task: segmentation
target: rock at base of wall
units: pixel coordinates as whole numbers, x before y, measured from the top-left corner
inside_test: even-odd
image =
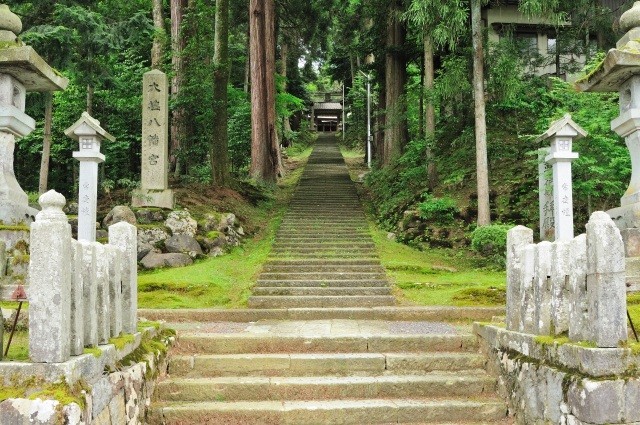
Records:
[[[189,255],[180,253],[171,253],[165,254],[153,252],[149,252],[140,262],[143,267],[147,269],[153,269],[165,267],[180,267],[189,265],[193,263],[193,261]]]

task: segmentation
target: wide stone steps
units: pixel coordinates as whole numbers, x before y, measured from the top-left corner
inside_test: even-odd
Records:
[[[454,352],[435,352],[433,353],[313,353],[309,354],[295,353],[257,354],[215,354],[175,355],[170,358],[169,370],[172,377],[267,376],[318,376],[329,375],[333,376],[400,375],[412,375],[436,372],[456,372],[482,369],[485,361],[483,356],[474,353]]]
[[[388,287],[367,287],[363,286],[361,287],[254,287],[253,292],[255,296],[320,296],[358,296],[381,295],[390,295],[392,290]]]
[[[379,287],[384,287],[388,288],[388,283],[386,280],[364,279],[350,279],[330,280],[326,279],[308,280],[282,280],[262,279],[257,281],[254,291],[264,288],[284,288],[288,287],[293,289],[302,287],[309,288],[345,288],[362,287],[366,288]]]
[[[349,425],[407,423],[438,424],[478,424],[501,420],[505,417],[506,409],[504,402],[489,398],[481,401],[465,400],[429,399],[425,400],[413,399],[391,399],[300,401],[217,402],[183,403],[169,404],[161,410],[166,425],[189,424],[270,424],[315,425],[338,424]]]
[[[274,280],[360,280],[371,280],[384,279],[386,274],[379,272],[332,272],[312,271],[310,272],[264,272],[260,275],[261,279]]]
[[[366,264],[330,263],[326,264],[320,263],[306,263],[296,262],[293,264],[288,264],[284,262],[279,263],[274,261],[264,266],[263,271],[271,273],[275,272],[286,273],[294,273],[299,272],[303,273],[316,272],[341,273],[379,273],[384,275],[385,269],[379,265],[373,264]]]
[[[194,334],[181,335],[179,342],[181,346],[188,347],[189,351],[204,354],[270,353],[386,353],[390,352],[411,353],[442,352],[476,352],[476,338],[469,334],[455,335],[404,335],[400,334],[390,335],[331,335],[271,335],[267,338],[260,334]]]
[[[440,398],[477,397],[487,393],[494,395],[496,382],[482,371],[481,373],[449,374],[375,376],[317,377],[232,377],[173,379],[159,383],[156,388],[157,396],[165,401],[199,402],[217,399],[227,401],[298,400],[393,398],[407,397],[416,398],[436,397]]]
[[[396,304],[395,297],[390,295],[343,295],[339,296],[333,295],[299,295],[295,296],[287,295],[276,295],[270,296],[258,295],[254,295],[249,298],[248,303],[249,308],[271,309],[272,308],[293,308],[314,307],[318,308],[331,307],[345,308],[350,307],[368,307],[391,306]]]

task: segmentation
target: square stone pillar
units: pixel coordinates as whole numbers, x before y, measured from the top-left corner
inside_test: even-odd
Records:
[[[143,102],[142,145],[141,188],[132,193],[132,207],[156,207],[174,209],[174,192],[168,188],[168,169],[169,165],[168,148],[169,137],[168,132],[169,125],[168,104],[168,83],[167,76],[159,70],[152,70],[143,75]]]
[[[574,141],[587,135],[585,131],[571,119],[571,115],[567,114],[561,119],[554,122],[551,126],[537,141],[551,140],[551,146],[544,162],[551,164],[553,172],[553,203],[555,234],[555,241],[570,241],[574,236],[573,210],[571,164],[579,155],[572,151]]]
[[[67,136],[79,142],[79,151],[73,152],[73,157],[77,159],[80,163],[78,206],[78,240],[91,242],[95,242],[96,234],[97,188],[98,182],[98,165],[106,159],[100,152],[100,148],[103,138],[115,142],[115,138],[105,131],[97,120],[93,119],[88,113],[84,112],[79,120],[64,132]]]

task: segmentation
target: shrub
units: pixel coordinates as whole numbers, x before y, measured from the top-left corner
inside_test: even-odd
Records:
[[[441,224],[450,224],[454,219],[455,215],[459,213],[459,210],[454,200],[448,197],[439,198],[427,195],[426,200],[418,205],[418,208],[421,218]]]
[[[507,233],[512,227],[511,225],[495,224],[497,225],[482,226],[475,229],[472,234],[471,247],[484,257],[489,259],[495,264],[504,267],[506,259],[506,247]]]

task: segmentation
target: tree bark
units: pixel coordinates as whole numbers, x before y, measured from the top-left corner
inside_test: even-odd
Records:
[[[477,223],[479,227],[491,224],[490,215],[489,190],[487,149],[486,132],[486,122],[484,80],[484,72],[483,68],[484,62],[482,25],[481,24],[481,0],[472,0],[471,16],[472,22],[472,37],[474,54],[473,59],[473,78],[475,109],[476,164],[477,168],[478,214]]]
[[[160,69],[162,63],[162,59],[164,51],[163,46],[164,42],[165,32],[162,10],[162,0],[153,0],[153,6],[152,10],[154,26],[154,33],[153,44],[151,54],[151,65],[152,69]]]
[[[384,148],[383,165],[388,165],[401,155],[408,138],[408,133],[406,111],[406,104],[403,94],[406,77],[406,60],[402,52],[406,31],[400,19],[400,5],[398,0],[391,0],[389,8],[389,15],[387,23],[387,30],[385,72],[386,98],[385,115],[386,127],[384,133]]]
[[[44,126],[43,147],[39,179],[39,193],[42,194],[47,191],[50,156],[50,152],[52,137],[53,98],[52,92],[45,92],[45,115],[44,117],[45,121]]]
[[[428,186],[430,190],[434,189],[437,183],[438,177],[434,159],[433,149],[436,126],[435,107],[433,100],[433,93],[435,76],[434,65],[434,47],[432,38],[430,33],[425,30],[424,38],[423,42],[424,46],[424,89],[426,93],[425,100],[424,120],[425,126],[427,169]]]
[[[229,38],[229,0],[216,0],[214,52],[213,110],[213,120],[212,124],[215,129],[210,148],[210,157],[212,173],[212,182],[214,186],[222,187],[228,185],[229,175],[228,146],[228,98],[227,89],[230,69],[228,44]]]
[[[275,64],[275,7],[274,0],[250,0],[250,9],[249,13],[250,25],[251,94],[252,152],[250,175],[259,182],[275,183],[279,170],[279,150],[275,126],[275,82],[274,78]]]
[[[287,63],[288,59],[289,47],[287,42],[285,38],[286,36],[284,33],[283,36],[280,52],[281,60],[281,70],[280,74],[284,79],[284,91],[287,92],[287,78],[288,74]],[[291,129],[290,118],[285,115],[283,125],[283,145],[288,146],[289,142],[288,137],[292,131]]]
[[[186,44],[186,41],[182,33],[182,23],[185,9],[187,4],[187,0],[171,0],[171,36],[172,58],[172,69],[174,74],[172,79],[171,90],[171,96],[174,101],[180,96],[181,89],[184,79],[184,68],[183,51]],[[169,148],[170,164],[174,171],[174,176],[179,176],[181,172],[180,162],[178,158],[178,153],[183,139],[186,133],[185,112],[183,107],[177,106],[172,112],[172,116],[170,130],[170,136],[171,142]]]
[[[93,115],[93,106],[94,88],[92,84],[88,84],[87,86],[86,101],[86,110],[89,115]]]

